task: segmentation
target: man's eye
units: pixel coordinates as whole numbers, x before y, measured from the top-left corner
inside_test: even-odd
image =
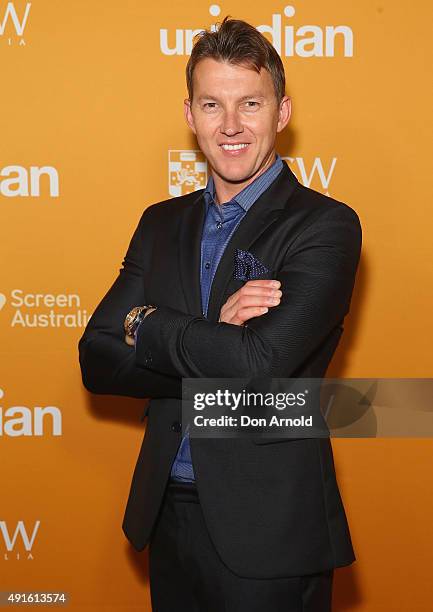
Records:
[[[212,109],[216,107],[216,103],[212,102],[209,102],[204,104],[204,108],[211,109]]]
[[[247,107],[252,108],[256,107],[260,104],[256,101],[246,101],[246,103]]]

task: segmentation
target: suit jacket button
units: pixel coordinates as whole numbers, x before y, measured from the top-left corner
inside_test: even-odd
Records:
[[[181,430],[181,423],[178,421],[174,421],[171,426],[172,430],[176,432],[180,432]]]

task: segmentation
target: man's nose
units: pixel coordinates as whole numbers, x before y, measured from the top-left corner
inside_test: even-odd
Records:
[[[236,110],[228,110],[224,112],[222,122],[221,128],[221,132],[228,136],[232,136],[238,133],[243,131],[241,119],[239,115]]]

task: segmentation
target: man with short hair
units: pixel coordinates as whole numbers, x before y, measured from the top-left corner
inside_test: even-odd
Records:
[[[185,100],[185,118],[208,162],[210,174],[206,189],[149,206],[143,214],[131,240],[120,274],[96,309],[79,343],[83,383],[92,392],[150,398],[146,431],[134,473],[123,525],[125,533],[137,551],[150,544],[150,589],[153,609],[157,612],[296,612],[328,612],[331,608],[333,569],[355,561],[346,518],[338,489],[329,438],[199,439],[181,431],[181,378],[323,377],[341,336],[343,320],[349,309],[361,245],[361,229],[358,216],[349,206],[302,186],[275,150],[276,134],[284,129],[290,118],[291,100],[285,93],[284,67],[277,52],[262,34],[246,22],[225,18],[215,32],[203,31],[194,47],[186,69],[189,98]]]

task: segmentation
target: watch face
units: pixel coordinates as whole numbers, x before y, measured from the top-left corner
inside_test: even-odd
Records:
[[[124,328],[127,334],[131,336],[132,334],[131,329],[139,312],[139,307],[134,307],[127,315],[125,319],[124,326]]]
[[[127,335],[133,338],[135,332],[137,328],[144,319],[146,312],[150,309],[156,307],[152,305],[145,305],[143,306],[137,306],[132,309],[126,316],[124,323],[124,328]]]
[[[143,320],[146,312],[148,308],[148,306],[142,306],[135,309],[134,308],[135,312],[134,315],[131,321],[129,328],[129,334],[133,337],[137,328]]]
[[[134,320],[137,315],[138,315],[140,311],[140,307],[134,307],[131,311],[130,313],[132,321],[133,320]]]
[[[134,334],[136,330],[142,321],[143,321],[145,313],[147,309],[142,309],[137,315],[134,321],[133,326],[133,332]]]

